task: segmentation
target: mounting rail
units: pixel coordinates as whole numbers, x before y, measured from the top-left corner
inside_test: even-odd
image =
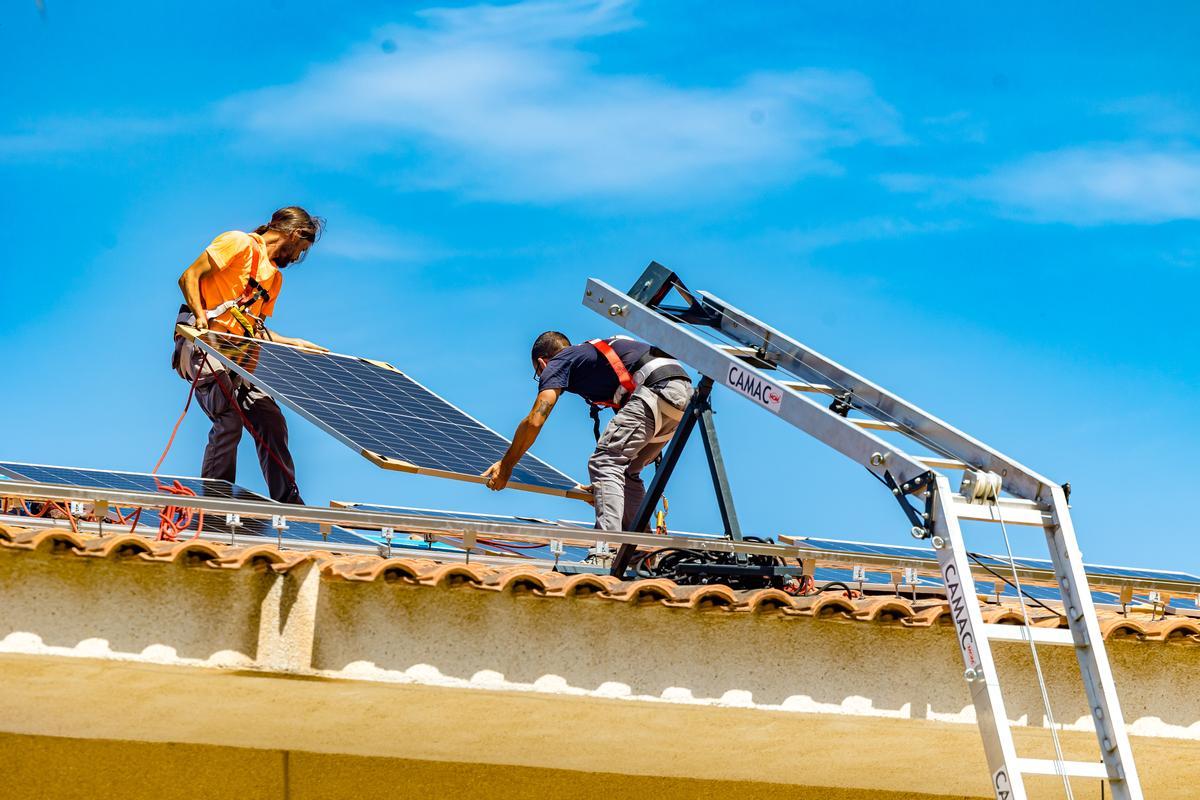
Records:
[[[184,498],[179,495],[10,480],[1,480],[0,498],[92,504],[107,503],[110,507],[160,509],[170,506],[192,508],[214,514],[238,514],[243,517],[270,520],[284,510],[286,520],[343,526],[356,531],[389,528],[399,532],[448,536],[459,540],[463,549],[477,551],[471,558],[478,558],[477,537],[546,543],[557,540],[572,544],[627,543],[656,549],[665,547],[774,556],[794,561],[818,560],[822,566],[841,567],[861,566],[891,572],[912,568],[920,573],[938,574],[938,568],[928,560],[888,554],[854,553],[817,546],[799,538],[783,544],[731,540],[710,535],[690,534],[656,534],[603,531],[571,526],[509,524],[462,517],[435,517],[320,506],[281,505],[272,501],[251,501],[198,496]],[[1099,576],[1098,587],[1184,594],[1196,593],[1196,583],[1132,577]],[[283,549],[316,550],[377,555],[386,554],[386,545],[365,543],[361,545],[284,539]],[[1048,585],[1055,583],[1054,570],[1020,566],[1017,575],[1030,583]],[[1008,500],[1002,502],[1009,524],[1036,525],[1034,513],[1017,514],[1024,502]],[[17,525],[67,527],[68,521],[8,515],[3,520]],[[237,543],[276,543],[275,537],[235,533]],[[106,523],[102,530],[110,535],[128,529],[122,524]],[[230,533],[204,534],[206,540],[229,541]],[[971,570],[983,578],[991,574],[976,564]],[[94,523],[77,522],[85,531],[98,530]],[[955,507],[966,506],[965,497],[954,495]],[[139,526],[144,534],[153,535],[155,528]],[[1008,520],[1010,509],[1018,519]]]

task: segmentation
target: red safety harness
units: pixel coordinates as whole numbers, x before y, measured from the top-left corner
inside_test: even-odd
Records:
[[[600,437],[599,409],[603,407],[618,410],[628,402],[640,384],[652,387],[659,382],[669,378],[687,378],[687,373],[678,362],[653,346],[632,365],[626,366],[612,345],[612,339],[593,339],[588,341],[606,360],[616,376],[620,387],[614,394],[612,400],[588,401],[594,425],[594,433],[598,441]]]
[[[625,398],[626,402],[637,388],[632,376],[611,345],[603,339],[594,339],[588,341],[608,362],[616,374],[619,384],[626,391]],[[588,401],[594,407],[620,408],[623,403],[619,404],[611,401]]]

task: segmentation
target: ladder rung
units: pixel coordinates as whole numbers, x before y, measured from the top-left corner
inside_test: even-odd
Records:
[[[1109,778],[1108,769],[1102,761],[1093,762],[1071,761],[1058,762],[1051,759],[1017,758],[1017,769],[1023,774],[1046,775],[1065,775],[1073,777],[1100,778]]]
[[[776,368],[775,364],[763,358],[757,349],[749,346],[727,345],[720,345],[719,349],[752,365],[760,368],[772,370]]]
[[[955,495],[953,508],[957,517],[961,520],[972,520],[988,522],[998,522],[1002,519],[1006,524],[1045,527],[1053,524],[1053,516],[1046,510],[1031,501],[1007,498],[999,500],[999,515],[992,503],[970,503],[961,495]]]
[[[916,457],[915,460],[935,469],[969,469],[970,467],[963,462],[958,460],[938,457]]]
[[[809,383],[800,381],[786,381],[781,384],[787,388],[800,392],[829,394],[832,395],[841,393],[836,388],[822,384]]]
[[[849,421],[860,428],[878,430],[904,430],[898,423],[882,421],[869,418],[856,418]]]
[[[1075,642],[1072,633],[1069,629],[1057,628],[1032,628],[1021,625],[986,623],[982,626],[985,634],[991,641],[1003,641],[1028,642],[1031,638],[1036,643],[1040,644],[1074,646]]]

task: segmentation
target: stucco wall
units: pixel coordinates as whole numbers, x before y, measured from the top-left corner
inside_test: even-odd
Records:
[[[904,795],[985,796],[986,769],[953,638],[946,628],[912,629],[876,622],[786,618],[777,614],[707,612],[593,598],[540,598],[531,594],[323,578],[312,565],[282,573],[262,566],[236,569],[0,549],[0,731],[46,737],[190,744],[396,760],[623,774],[635,778],[770,783],[796,787],[848,788],[865,798],[890,789]],[[1200,779],[1200,699],[1192,689],[1200,647],[1115,641],[1109,649],[1148,798],[1191,798]],[[1021,755],[1051,757],[1035,685],[1027,679],[1028,653],[1017,644],[1001,650],[1001,676],[1010,688],[1010,716],[1033,723],[1016,731]],[[1060,721],[1086,720],[1071,652],[1044,648],[1042,654]],[[1068,731],[1064,736],[1070,758],[1094,758],[1092,734]],[[1095,782],[1079,782],[1081,797],[1098,793]],[[246,755],[249,770],[262,753]]]
[[[127,800],[324,800],[338,797],[359,800],[428,800],[433,797],[540,798],[547,800],[593,800],[598,797],[655,798],[659,800],[755,800],[782,795],[793,800],[952,800],[947,796],[919,795],[763,783],[643,777],[609,773],[344,756],[286,751],[124,741],[104,741],[0,734],[0,758],[6,766],[0,781],[0,797],[15,800],[80,800],[84,798],[119,798]]]

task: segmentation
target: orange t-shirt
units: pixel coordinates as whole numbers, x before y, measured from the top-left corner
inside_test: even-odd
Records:
[[[269,300],[258,299],[246,309],[253,316],[264,318],[272,315],[275,302],[283,281],[282,273],[270,261],[262,238],[259,234],[230,231],[218,235],[205,250],[216,268],[202,277],[199,282],[201,301],[205,310],[211,310],[228,301],[240,298],[246,290],[251,274],[269,293]],[[245,331],[228,311],[227,311],[209,322],[211,329],[244,335]]]

